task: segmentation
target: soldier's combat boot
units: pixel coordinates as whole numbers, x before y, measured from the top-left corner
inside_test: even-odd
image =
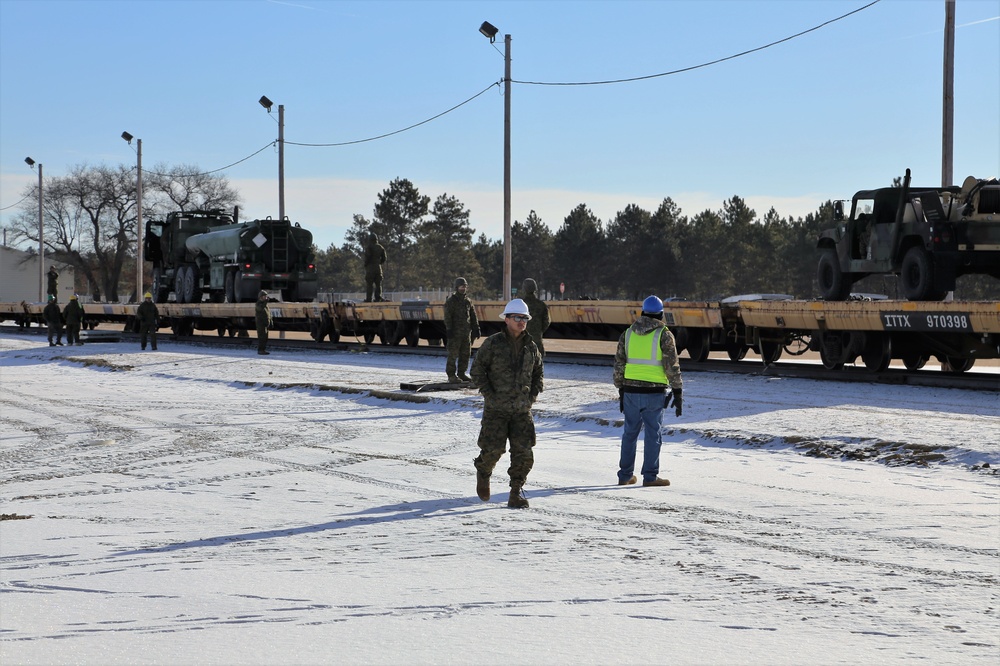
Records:
[[[467,374],[463,373],[459,373],[458,378],[461,382],[467,382],[465,383],[471,382],[471,379]]]
[[[477,496],[483,501],[488,501],[491,495],[490,486],[490,475],[477,471]]]
[[[448,374],[448,383],[460,383],[460,382],[459,378],[455,375]]]
[[[525,498],[522,486],[512,486],[510,492],[508,503],[508,508],[529,508],[529,501]]]

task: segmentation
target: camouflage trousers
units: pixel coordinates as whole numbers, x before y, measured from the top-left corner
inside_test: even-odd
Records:
[[[511,462],[508,472],[511,488],[522,487],[533,465],[533,447],[536,441],[535,429],[531,412],[524,412],[511,414],[484,410],[478,442],[480,454],[474,461],[477,471],[487,475],[491,475],[495,466],[506,450],[506,442],[510,440],[510,450]]]
[[[365,275],[366,289],[366,302],[381,302],[383,299],[383,293],[382,289],[383,277],[381,272],[370,272]]]
[[[458,374],[465,375],[468,371],[471,354],[471,341],[470,334],[467,333],[456,338],[449,337],[447,343],[448,354],[446,364],[446,373],[450,378]]]

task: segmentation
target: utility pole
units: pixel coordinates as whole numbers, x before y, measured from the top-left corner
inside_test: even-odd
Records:
[[[503,286],[504,300],[509,301],[511,298],[512,244],[511,231],[511,34],[505,34],[505,55],[504,98],[505,102],[504,127],[504,251]]]
[[[954,130],[954,84],[955,0],[945,0],[944,61],[943,71],[942,156],[942,186],[947,187],[953,185],[953,152]]]

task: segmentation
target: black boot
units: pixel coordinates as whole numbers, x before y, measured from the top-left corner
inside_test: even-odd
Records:
[[[488,501],[491,495],[490,486],[490,475],[477,471],[477,496],[483,501]]]
[[[522,486],[511,486],[511,488],[508,503],[508,508],[529,508],[529,501],[525,498]]]

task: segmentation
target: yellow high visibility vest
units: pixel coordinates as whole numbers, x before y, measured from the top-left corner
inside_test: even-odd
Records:
[[[625,368],[625,379],[638,380],[669,386],[669,381],[664,370],[662,362],[662,351],[660,347],[660,341],[664,328],[658,327],[648,334],[642,335],[635,333],[630,327],[626,332],[625,344],[627,356]]]

